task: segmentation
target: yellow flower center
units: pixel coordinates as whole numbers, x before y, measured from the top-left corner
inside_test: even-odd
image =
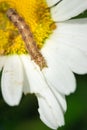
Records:
[[[6,15],[6,13],[9,8],[13,8],[17,10],[17,11],[25,20],[30,27],[34,36],[34,38],[38,46],[38,48],[41,48],[45,42],[45,41],[53,31],[56,27],[54,22],[51,17],[50,10],[47,5],[45,0],[0,0],[0,55],[18,54],[23,54],[27,53],[25,47],[25,45],[22,39],[20,34],[19,34],[18,30],[9,20]]]

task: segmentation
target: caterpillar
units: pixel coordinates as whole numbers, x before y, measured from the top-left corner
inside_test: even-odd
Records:
[[[7,10],[6,14],[10,21],[17,27],[20,34],[21,34],[22,38],[25,43],[26,49],[27,51],[30,55],[32,60],[34,60],[34,61],[40,68],[41,71],[44,67],[47,67],[46,61],[43,56],[40,52],[38,48],[34,39],[34,37],[28,24],[27,25],[23,18],[19,15],[15,9],[11,8]]]

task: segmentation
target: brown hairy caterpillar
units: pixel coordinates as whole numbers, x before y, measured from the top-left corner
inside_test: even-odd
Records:
[[[16,11],[17,10],[15,10],[11,8],[6,12],[7,16],[13,24],[17,27],[19,32],[20,32],[21,35],[23,40],[24,40],[26,48],[31,57],[32,61],[33,59],[35,63],[39,66],[41,70],[45,67],[47,67],[47,66],[46,62],[44,58],[37,47],[37,46],[32,33],[29,26],[28,26],[22,17],[20,16],[19,15]]]

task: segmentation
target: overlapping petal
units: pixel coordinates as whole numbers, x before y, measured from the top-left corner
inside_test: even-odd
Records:
[[[74,92],[76,87],[75,78],[69,67],[62,61],[61,60],[59,53],[58,55],[58,51],[57,46],[59,45],[55,43],[57,42],[53,42],[53,41],[49,39],[48,41],[47,39],[46,45],[42,49],[41,51],[45,58],[47,62],[48,68],[43,69],[43,73],[47,81],[50,86],[55,88],[55,89],[61,93],[68,95],[69,94],[72,92]]]
[[[53,92],[61,107],[61,108],[65,113],[67,109],[67,103],[66,102],[65,95],[62,94],[56,91],[57,90],[53,87],[51,87],[51,89]]]
[[[59,22],[58,27],[54,32],[54,33],[51,38],[51,41],[53,38],[56,44],[56,47],[54,52],[59,56],[60,56],[61,60],[63,60],[67,65],[67,62],[72,71],[78,74],[83,74],[87,73],[87,54],[86,56],[87,48],[87,35],[86,37],[87,31],[87,18],[84,19],[70,20],[66,22],[60,23]]]
[[[71,0],[73,1],[69,0],[62,0],[59,4],[55,6],[51,9],[52,17],[54,20],[55,21],[64,21],[69,19],[78,15],[87,9],[87,0]]]
[[[39,109],[38,110],[40,114],[40,119],[50,127],[50,128],[55,129],[56,129],[60,126],[64,125],[64,121],[63,112],[60,106],[56,100],[56,99],[48,90],[47,94],[48,92],[49,96],[43,97],[37,96],[39,105]]]
[[[36,65],[32,62],[31,61],[29,56],[22,55],[21,58],[21,59],[23,63],[25,72],[29,80],[30,91],[31,93],[35,93],[37,97],[39,104],[39,111],[41,120],[45,123],[51,128],[55,129],[59,126],[63,125],[64,124],[63,109],[61,109],[61,105],[65,110],[66,104],[62,96],[57,100],[57,95],[55,94],[58,94],[53,92],[51,88],[47,83],[44,78],[43,74]],[[60,105],[61,100],[63,100],[62,104]]]
[[[55,37],[56,41],[54,41],[59,43],[59,41],[62,42],[62,40],[65,45],[66,45],[66,44],[70,46],[72,47],[70,48],[74,47],[79,49],[85,52],[86,54],[87,50],[87,18],[82,18],[84,19],[79,19],[69,20],[65,22],[61,23],[58,23],[57,26],[58,27],[55,31],[53,35],[52,34],[53,40]]]

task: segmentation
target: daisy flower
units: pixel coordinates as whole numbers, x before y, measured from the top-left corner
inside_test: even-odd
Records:
[[[65,97],[67,95],[74,92],[76,88],[76,84],[75,77],[73,72],[79,74],[83,74],[87,73],[87,18],[80,19],[76,19],[68,20],[78,15],[87,9],[87,0],[72,0],[74,1],[66,0],[26,0],[0,0],[0,70],[2,70],[1,85],[1,89],[3,97],[5,102],[11,106],[18,105],[21,99],[23,93],[25,94],[30,93],[34,93],[37,98],[39,107],[38,110],[40,115],[40,119],[49,127],[53,129],[56,129],[64,124],[64,114],[67,108]],[[8,18],[6,13],[10,7],[16,10],[20,16],[22,16],[31,29],[31,30],[40,52],[43,56],[46,61],[47,67],[40,69],[39,65],[34,62],[34,60],[31,60],[31,55],[28,54],[25,47],[25,43],[21,37],[18,30],[14,25]]]

